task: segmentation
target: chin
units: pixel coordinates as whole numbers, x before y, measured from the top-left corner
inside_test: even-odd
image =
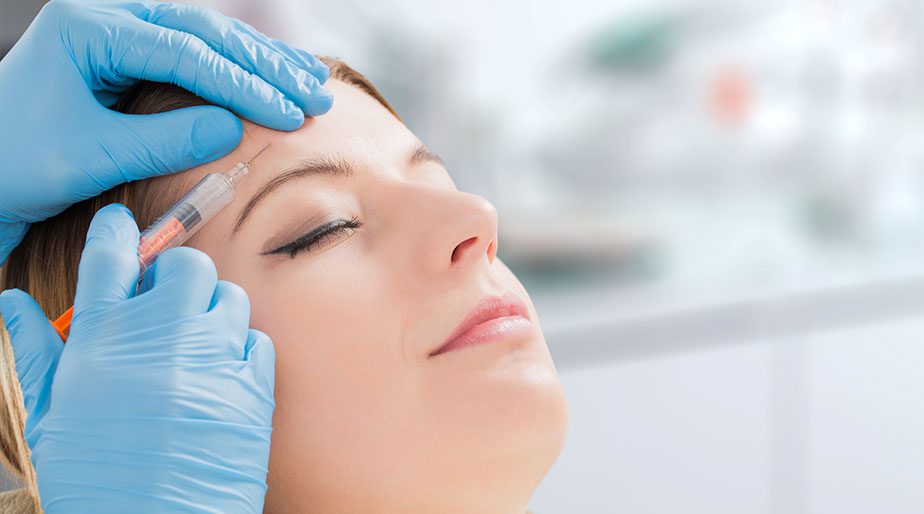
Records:
[[[491,388],[494,394],[485,402],[490,402],[495,427],[507,427],[509,434],[505,446],[511,450],[519,448],[522,453],[533,453],[537,458],[537,464],[545,462],[545,470],[553,464],[562,450],[567,435],[568,417],[568,404],[556,370],[544,341],[540,336],[540,344],[526,352],[511,354],[503,373],[498,373]]]
[[[513,348],[477,348],[459,351],[453,366],[443,368],[438,387],[432,388],[435,418],[444,428],[445,441],[455,441],[460,447],[459,455],[473,459],[472,465],[502,471],[509,476],[520,474],[519,482],[536,486],[561,453],[567,434],[568,414],[567,401],[543,337],[539,334]]]

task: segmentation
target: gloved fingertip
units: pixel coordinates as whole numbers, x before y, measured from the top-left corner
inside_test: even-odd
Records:
[[[5,327],[10,333],[15,354],[16,350],[16,344],[20,339],[17,334],[24,331],[32,334],[27,337],[28,341],[28,352],[33,354],[41,348],[42,335],[46,336],[53,330],[49,321],[36,301],[27,292],[17,289],[10,289],[0,293],[0,311]]]
[[[323,86],[318,86],[312,93],[305,115],[310,116],[318,116],[324,114],[330,110],[334,101],[333,94],[329,89]]]
[[[312,75],[317,79],[320,84],[325,84],[329,77],[329,69],[323,63],[319,63],[325,67],[323,68],[313,68],[308,72]]]
[[[0,292],[0,316],[8,326],[14,314],[15,306],[15,298],[17,294],[23,292],[18,289],[8,289]]]
[[[273,107],[267,107],[267,109],[259,119],[254,118],[250,120],[274,130],[290,132],[299,129],[304,123],[305,114],[302,109],[288,98],[281,98],[280,103]],[[271,112],[272,116],[271,119],[265,118]]]
[[[116,210],[121,211],[126,214],[134,220],[134,215],[132,211],[125,205],[119,202],[115,202],[104,206],[101,210],[105,209]]]
[[[318,80],[320,84],[324,84],[330,76],[330,68],[322,61],[313,56],[309,53],[302,50],[297,51],[304,56],[310,57],[310,60],[303,56],[307,65],[307,71]]]
[[[239,144],[243,134],[243,127],[239,118],[232,113],[222,108],[215,107],[207,109],[202,109],[200,114],[193,123],[192,140],[193,158],[199,162],[209,162],[225,155],[234,149]]]
[[[17,288],[12,288],[3,291],[0,295],[0,314],[6,322],[12,320],[14,316],[20,309],[21,302],[31,299],[31,296],[26,292]]]
[[[297,125],[300,127],[304,122],[304,114],[302,109],[298,107],[298,105],[290,100],[287,99],[285,102],[285,113],[286,117],[290,118],[297,122]]]
[[[117,239],[123,229],[133,227],[136,233],[139,227],[135,221],[135,214],[127,207],[123,204],[116,202],[102,206],[95,214],[90,222],[90,227],[87,231],[87,243],[96,238],[101,236],[107,241]],[[135,236],[137,239],[137,232]]]
[[[121,229],[121,228],[134,226],[136,231],[137,229],[133,213],[126,205],[119,203],[112,203],[104,206],[97,211],[94,215],[87,233],[87,242],[96,237],[101,235],[112,236],[114,228]],[[113,237],[106,237],[107,240]]]

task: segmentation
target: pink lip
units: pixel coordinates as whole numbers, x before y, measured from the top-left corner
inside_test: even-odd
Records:
[[[525,336],[533,333],[535,328],[530,320],[529,312],[525,304],[516,296],[512,294],[501,296],[491,296],[484,299],[466,316],[443,345],[436,350],[430,353],[431,357],[441,354],[505,339]]]

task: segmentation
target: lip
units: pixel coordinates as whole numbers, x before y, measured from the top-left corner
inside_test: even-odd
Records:
[[[499,296],[488,296],[480,301],[459,324],[443,344],[428,355],[432,357],[442,354],[506,339],[526,336],[533,333],[535,328],[530,318],[529,312],[524,302],[514,294],[507,294]]]

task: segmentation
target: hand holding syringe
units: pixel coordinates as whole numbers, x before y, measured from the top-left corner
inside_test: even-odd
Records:
[[[161,253],[184,243],[233,199],[236,184],[242,176],[249,172],[251,164],[268,146],[267,145],[247,161],[238,163],[235,167],[225,173],[210,173],[203,178],[140,235],[138,250],[140,270],[139,281]],[[72,306],[67,311],[51,323],[63,341],[66,341],[73,314]]]

